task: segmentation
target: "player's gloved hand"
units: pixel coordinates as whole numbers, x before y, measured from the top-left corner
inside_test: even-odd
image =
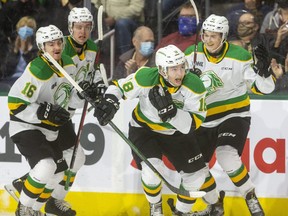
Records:
[[[103,81],[102,80],[92,85],[95,85],[97,89],[97,97],[102,97],[107,89],[107,88]]]
[[[102,98],[99,104],[97,104],[94,110],[94,116],[97,118],[100,125],[103,126],[107,125],[113,118],[115,114],[119,108],[119,103],[117,97],[111,94],[107,94],[106,93],[105,98]]]
[[[272,71],[270,68],[270,64],[271,62],[268,51],[267,50],[261,43],[254,48],[254,54],[257,59],[257,61],[254,67],[255,72],[259,74],[260,76],[264,76],[265,78],[269,77],[272,73]]]
[[[37,116],[39,120],[47,120],[54,124],[62,126],[60,125],[62,125],[69,121],[70,117],[70,113],[66,110],[60,106],[56,104],[54,105],[50,103],[44,102],[43,104],[42,102],[37,110]]]
[[[95,101],[97,99],[100,97],[102,97],[106,90],[107,89],[103,81],[98,81],[100,82],[90,84],[90,82],[86,81],[81,81],[79,84],[79,85],[83,90],[88,97]],[[80,99],[84,99],[85,97],[84,98],[83,94],[78,92],[79,93],[77,93]]]
[[[151,102],[151,103],[158,111],[158,115],[161,119],[164,122],[168,121],[172,118],[177,114],[177,108],[175,104],[173,102],[171,94],[169,93],[167,88],[164,88],[162,93],[161,94],[159,90],[160,90],[158,85],[156,86],[154,86],[149,92],[149,98]]]

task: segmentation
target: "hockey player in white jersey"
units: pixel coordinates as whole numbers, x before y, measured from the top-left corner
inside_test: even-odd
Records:
[[[194,131],[200,127],[206,116],[205,96],[206,92],[202,81],[194,74],[187,72],[186,67],[186,61],[184,53],[174,45],[169,45],[158,50],[156,54],[156,67],[149,68],[144,66],[134,73],[125,78],[114,81],[114,85],[109,86],[105,94],[105,97],[97,107],[94,114],[101,125],[106,125],[114,116],[119,107],[119,99],[124,98],[130,99],[139,98],[139,103],[133,111],[131,120],[129,126],[129,138],[132,142],[160,173],[164,165],[162,159],[164,153],[174,165],[182,178],[182,187],[189,191],[198,191],[205,180],[208,170],[205,164],[197,142],[195,142]],[[138,168],[142,170],[141,180],[145,195],[150,204],[150,215],[155,216],[164,215],[162,210],[161,181],[155,173],[132,151],[133,157],[137,164]],[[174,210],[174,215],[186,215],[191,214],[191,208],[196,199],[190,197],[182,196],[178,194],[177,198],[176,207]]]
[[[200,77],[206,87],[207,93],[206,97],[207,111],[207,116],[204,122],[196,132],[196,136],[203,154],[207,163],[211,160],[214,150],[216,153],[216,157],[219,164],[228,175],[231,180],[244,198],[252,216],[261,216],[265,214],[255,194],[255,188],[245,166],[242,162],[240,157],[243,151],[250,125],[251,114],[250,113],[250,101],[247,89],[247,84],[253,93],[260,94],[269,94],[274,90],[275,84],[275,79],[271,73],[269,56],[264,47],[259,46],[254,50],[255,56],[255,65],[250,53],[244,49],[227,42],[227,36],[229,28],[228,21],[225,17],[212,14],[203,22],[201,33],[202,42],[197,44],[198,52],[195,54],[195,45],[188,47],[185,52],[190,68],[196,67],[201,73]],[[199,213],[199,215],[223,215],[223,203],[219,202],[215,181],[210,173],[202,189],[208,193],[204,197],[204,201],[209,204],[208,209],[204,212]]]
[[[10,112],[10,116],[9,135],[18,148],[20,152],[27,160],[31,168],[20,195],[18,206],[16,212],[16,216],[29,215],[42,215],[40,209],[58,183],[64,177],[64,172],[68,167],[63,155],[63,151],[72,147],[75,137],[74,129],[70,119],[69,107],[76,107],[71,102],[71,98],[75,97],[79,97],[68,81],[43,55],[44,51],[48,53],[57,61],[60,62],[63,68],[73,77],[75,73],[76,68],[71,58],[62,54],[64,46],[63,34],[56,26],[50,25],[48,26],[39,28],[36,33],[36,42],[39,49],[39,56],[28,64],[23,74],[14,84],[11,88],[8,95],[8,105]],[[84,157],[78,157],[75,163],[77,168],[84,163]],[[70,210],[74,213],[68,215],[75,215],[75,211]]]
[[[98,69],[95,64],[96,55],[99,47],[89,38],[89,36],[94,26],[93,16],[87,8],[79,8],[75,7],[70,12],[68,18],[68,27],[71,35],[64,38],[65,47],[62,53],[71,57],[77,68],[72,75],[74,79],[85,91],[88,96],[94,100],[103,94],[106,88]],[[64,199],[69,190],[64,188],[65,182],[67,178],[67,171],[62,181],[57,185],[53,191],[52,196],[46,199],[38,199],[38,201],[44,203],[48,200],[45,207],[45,211],[48,213],[52,213],[58,215],[75,215],[76,213]],[[17,194],[21,191],[23,184],[28,175],[27,174],[19,178],[14,180],[12,185],[5,185],[6,190],[17,200],[18,199]],[[77,155],[78,163],[72,171],[72,178],[70,178],[69,188],[71,188],[77,172],[84,163],[83,157],[85,159],[84,151],[79,143],[77,150]],[[80,101],[78,97],[71,98],[74,108],[70,107],[70,112],[72,112],[78,107],[82,107],[84,98],[79,93]],[[63,152],[65,158],[68,164],[69,164],[73,152],[73,148],[69,148]],[[76,142],[71,139],[71,146]],[[58,136],[62,137],[61,130]]]

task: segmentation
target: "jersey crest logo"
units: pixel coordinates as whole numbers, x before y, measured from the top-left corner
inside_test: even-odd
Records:
[[[67,107],[70,98],[71,92],[71,85],[68,83],[61,83],[58,87],[54,94],[54,102],[62,107]]]
[[[91,64],[88,64],[84,65],[78,69],[77,73],[75,77],[75,81],[78,82],[85,80],[88,74],[89,69],[90,65]]]
[[[216,92],[218,89],[223,87],[224,85],[223,81],[221,79],[214,71],[210,70],[211,71],[207,71],[201,74],[200,78],[202,81],[207,91],[206,97],[207,97],[212,94]]]

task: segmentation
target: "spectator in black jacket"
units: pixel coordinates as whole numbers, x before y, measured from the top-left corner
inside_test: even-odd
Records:
[[[240,10],[239,12],[238,10],[239,17],[236,28],[236,35],[233,36],[228,38],[229,42],[241,46],[247,50],[252,54],[253,54],[253,48],[260,44],[264,46],[271,53],[275,40],[275,39],[272,35],[264,34],[259,33],[260,26],[259,22],[254,15],[250,12],[244,10]]]

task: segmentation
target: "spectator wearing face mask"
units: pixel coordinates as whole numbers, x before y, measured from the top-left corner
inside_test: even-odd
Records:
[[[273,10],[273,5],[269,4],[267,3],[269,2],[263,3],[263,1],[261,0],[243,0],[243,1],[237,4],[233,7],[229,9],[228,14],[227,12],[226,17],[229,21],[229,35],[231,36],[236,34],[236,30],[235,26],[237,26],[237,22],[239,17],[238,14],[238,13],[240,10],[244,10],[249,12],[252,13],[259,22],[261,25],[266,14]]]
[[[260,26],[258,21],[252,13],[244,10],[241,10],[236,13],[239,14],[239,18],[236,27],[236,35],[233,36],[228,38],[229,42],[237,45],[241,46],[247,50],[252,54],[253,54],[253,50],[257,45],[262,44],[266,49],[270,51],[273,46],[274,42],[274,40],[273,36],[259,33],[259,30]]]
[[[20,19],[16,25],[17,35],[14,44],[12,44],[7,55],[4,60],[4,64],[2,66],[1,71],[6,72],[3,76],[5,81],[9,83],[9,84],[13,84],[16,79],[23,73],[26,67],[28,62],[29,62],[37,56],[38,50],[36,46],[34,34],[36,29],[36,23],[35,19],[29,16],[25,16]]]
[[[166,46],[170,44],[177,46],[181,51],[185,51],[186,48],[191,45],[195,44],[197,35],[196,33],[197,29],[197,26],[195,12],[190,2],[185,3],[180,10],[178,20],[178,31],[170,34],[160,40],[156,48],[156,52],[159,48]]]
[[[134,48],[124,53],[119,57],[119,61],[116,67],[115,72],[113,75],[113,79],[125,78],[127,76],[132,73],[136,72],[141,66],[153,67],[155,66],[154,53],[153,55],[154,49],[154,42],[155,40],[153,31],[148,27],[146,26],[139,26],[134,32],[132,40],[132,45],[133,43]]]

